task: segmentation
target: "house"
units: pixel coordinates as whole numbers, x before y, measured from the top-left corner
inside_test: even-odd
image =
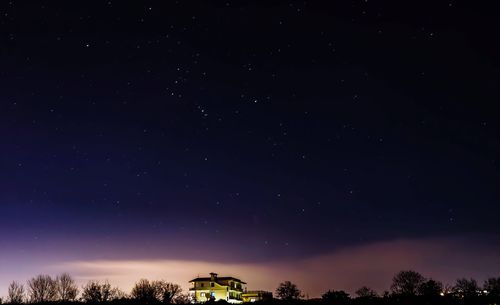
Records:
[[[212,299],[213,301],[223,300],[233,304],[239,304],[243,302],[242,297],[244,290],[244,286],[246,283],[237,278],[231,277],[220,277],[215,273],[210,273],[210,277],[199,277],[190,281],[191,286],[189,290],[190,297],[193,303],[200,303],[208,301]]]
[[[245,303],[263,301],[271,300],[273,297],[272,292],[271,292],[259,290],[257,291],[245,291],[242,295],[242,301]]]

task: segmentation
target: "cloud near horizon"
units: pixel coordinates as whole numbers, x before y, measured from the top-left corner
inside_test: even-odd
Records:
[[[496,253],[493,244],[468,242],[458,239],[422,239],[420,240],[397,240],[350,247],[324,255],[313,256],[309,258],[261,263],[230,263],[172,259],[156,260],[69,260],[53,263],[38,262],[39,266],[32,269],[42,273],[52,274],[69,271],[81,285],[90,279],[106,280],[126,291],[130,291],[134,283],[140,278],[163,279],[180,284],[187,291],[189,280],[199,275],[204,276],[211,272],[238,277],[248,283],[248,289],[260,289],[274,291],[280,282],[287,280],[295,282],[308,297],[318,297],[324,292],[330,289],[343,290],[353,293],[357,288],[366,285],[380,292],[388,289],[393,275],[400,270],[409,269],[417,270],[424,275],[451,284],[459,277],[474,277],[481,283],[488,276],[500,276],[500,261],[492,253]],[[22,273],[9,272],[0,274],[0,294],[5,294],[8,282],[28,273],[26,267]],[[6,260],[0,260],[4,264]]]

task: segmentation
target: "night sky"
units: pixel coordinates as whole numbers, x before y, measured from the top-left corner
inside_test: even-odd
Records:
[[[352,291],[365,283],[379,290],[387,289],[393,272],[410,267],[446,282],[461,276],[473,276],[480,280],[500,273],[499,251],[500,151],[500,55],[498,10],[484,3],[445,1],[264,1],[157,1],[0,1],[0,296],[5,294],[8,281],[23,280],[38,273],[70,272],[82,282],[90,278],[107,278],[127,289],[138,277],[163,278],[185,285],[190,278],[213,271],[243,278],[250,288],[274,289],[281,280],[295,281],[313,297],[330,288]]]

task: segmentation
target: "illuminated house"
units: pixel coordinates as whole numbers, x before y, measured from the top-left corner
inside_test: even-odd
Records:
[[[212,299],[215,301],[224,300],[229,303],[238,304],[243,302],[242,295],[244,291],[244,286],[246,283],[234,277],[220,277],[215,273],[210,273],[210,277],[199,277],[190,281],[191,286],[189,290],[190,297],[193,303],[200,303],[208,301]]]

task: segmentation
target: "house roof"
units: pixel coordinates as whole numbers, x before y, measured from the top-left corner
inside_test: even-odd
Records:
[[[239,282],[243,284],[247,284],[246,283],[237,278],[233,277],[216,277],[215,280],[215,282],[223,281],[228,280],[233,280]],[[194,279],[188,282],[194,282],[211,281],[211,277],[199,277]]]

